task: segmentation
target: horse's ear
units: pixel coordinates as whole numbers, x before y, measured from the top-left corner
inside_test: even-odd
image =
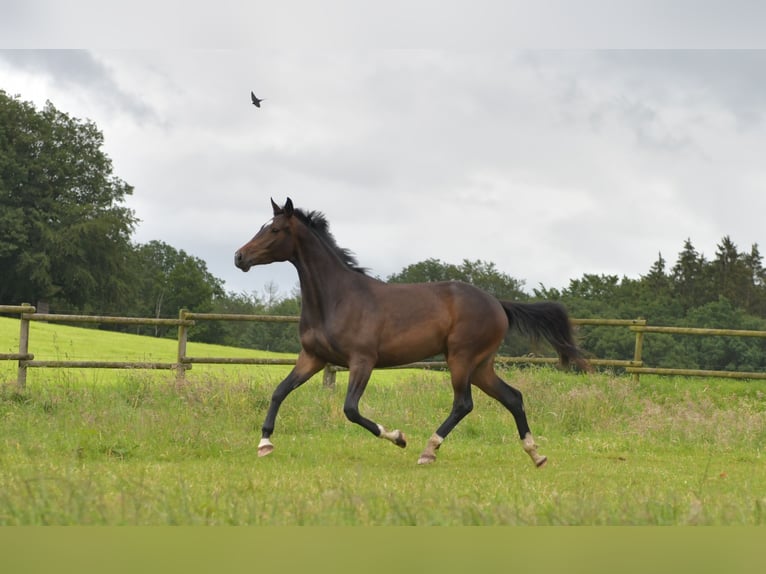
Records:
[[[294,210],[293,204],[291,199],[288,197],[285,204],[284,208],[284,212],[285,214],[288,218],[292,217]]]
[[[274,201],[272,197],[271,202],[271,203],[273,210],[273,214],[274,216],[279,215],[283,212],[282,208],[280,208]]]

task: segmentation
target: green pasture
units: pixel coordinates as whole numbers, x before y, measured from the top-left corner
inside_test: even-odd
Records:
[[[172,371],[30,369],[25,391],[15,388],[15,362],[0,362],[0,525],[12,525],[658,525],[766,525],[766,382],[642,376],[640,382],[610,373],[578,376],[548,368],[510,369],[502,376],[524,393],[530,423],[549,465],[537,470],[521,449],[510,413],[476,391],[474,410],[445,441],[434,465],[415,464],[422,447],[450,409],[451,391],[446,373],[415,371],[376,371],[362,402],[363,413],[390,428],[402,428],[410,445],[402,450],[346,421],[342,411],[345,377],[339,376],[335,389],[324,388],[319,377],[292,394],[283,405],[273,439],[276,450],[263,460],[256,455],[259,432],[272,389],[290,367],[196,365],[178,385]],[[29,347],[38,359],[174,361],[176,342],[33,322]],[[256,351],[189,344],[189,356],[268,356]],[[0,317],[0,352],[16,352],[18,321]]]

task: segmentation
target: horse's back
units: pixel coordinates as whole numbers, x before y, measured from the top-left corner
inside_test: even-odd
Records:
[[[488,314],[506,317],[499,301],[493,296],[473,285],[460,281],[449,281],[403,284],[383,284],[376,295],[380,308],[388,315],[398,316],[413,321],[428,317],[439,317],[452,323],[459,320],[475,320],[478,315],[486,316]]]
[[[420,360],[435,355],[448,352],[450,346],[470,344],[492,345],[499,344],[507,329],[507,319],[501,305],[496,298],[469,284],[457,281],[408,284],[388,284],[377,293],[378,311],[382,320],[379,342],[379,365],[387,366]]]

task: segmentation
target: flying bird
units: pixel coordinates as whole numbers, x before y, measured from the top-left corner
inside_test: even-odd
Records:
[[[265,100],[257,98],[253,91],[251,91],[251,99],[252,103],[255,107],[260,108],[261,106],[261,102]]]

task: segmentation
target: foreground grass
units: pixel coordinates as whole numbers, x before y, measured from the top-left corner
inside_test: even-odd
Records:
[[[505,378],[524,392],[531,424],[549,464],[536,470],[521,449],[512,419],[500,406],[477,392],[475,409],[444,442],[435,465],[416,466],[419,450],[450,409],[451,391],[444,373],[376,373],[361,404],[364,412],[375,420],[408,433],[409,448],[401,450],[347,422],[342,412],[344,382],[331,391],[313,381],[292,394],[283,406],[274,436],[275,452],[262,460],[255,456],[259,430],[278,373],[238,378],[200,372],[178,387],[171,375],[121,371],[102,381],[60,374],[32,384],[21,394],[9,383],[0,388],[0,525],[70,524],[129,525],[183,524],[282,525],[463,525],[656,524],[766,525],[766,383],[645,377],[639,382],[611,375],[577,376],[543,368],[509,371]]]

